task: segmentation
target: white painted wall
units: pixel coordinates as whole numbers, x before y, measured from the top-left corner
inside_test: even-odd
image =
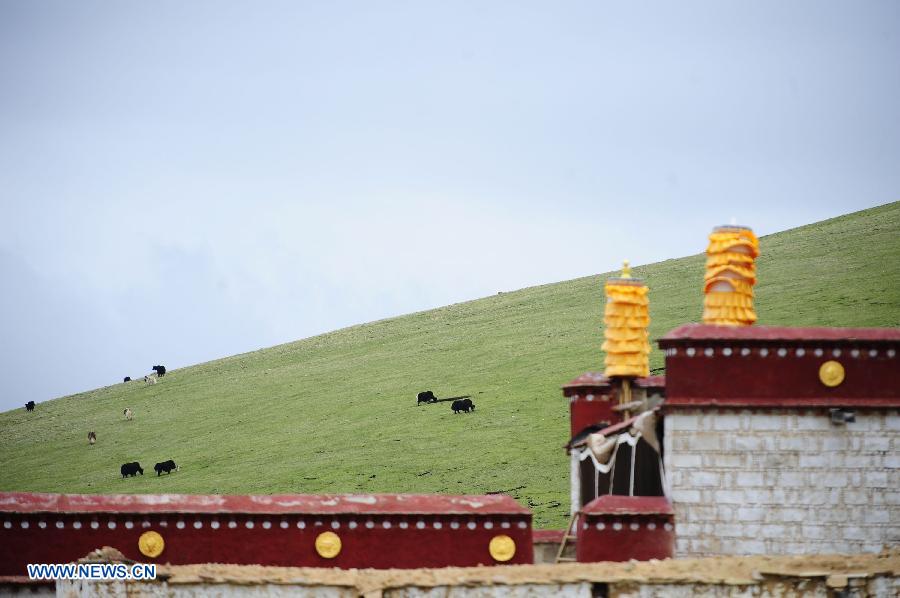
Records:
[[[676,515],[677,557],[713,555],[843,553],[878,552],[885,545],[900,543],[900,410],[856,410],[856,423],[832,425],[828,410],[736,410],[701,408],[672,410],[665,414],[665,466]]]

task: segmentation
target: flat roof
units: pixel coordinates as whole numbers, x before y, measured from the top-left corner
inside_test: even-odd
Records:
[[[900,342],[900,328],[852,328],[830,327],[792,327],[770,326],[725,326],[691,323],[679,326],[658,340],[661,347],[668,341],[689,340],[718,340],[765,341],[800,341],[813,342],[817,341],[830,342],[838,341],[847,342]]]
[[[193,513],[214,514],[218,513],[253,514],[425,514],[494,515],[498,514],[531,516],[531,511],[521,506],[511,497],[504,495],[381,494],[339,494],[317,495],[290,494],[274,495],[195,495],[173,494],[104,495],[31,493],[1,492],[0,497],[0,512],[15,513],[108,513],[112,512],[148,514],[153,513]]]

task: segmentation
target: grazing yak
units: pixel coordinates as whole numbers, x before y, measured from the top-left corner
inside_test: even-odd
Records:
[[[417,394],[417,406],[422,403],[430,403],[437,402],[437,398],[430,389],[429,391],[424,391]]]
[[[120,470],[123,479],[129,475],[135,477],[139,473],[143,476],[143,470],[138,462],[130,462],[122,465]]]
[[[157,380],[157,376],[150,374],[152,375],[144,376],[144,380],[146,384],[151,384],[149,385],[155,384]]]
[[[166,368],[164,366],[160,365],[156,365],[151,368],[151,369],[155,371],[159,377],[163,377],[164,376],[166,372]]]
[[[28,401],[25,406],[27,412],[31,412],[34,411],[35,407],[35,403],[32,399],[32,401]]]
[[[91,445],[95,444],[96,440],[96,435],[94,431],[89,431],[87,436],[89,444]]]
[[[123,412],[125,419],[129,421],[133,420],[133,411],[129,408],[125,408]]]
[[[124,378],[123,383],[126,383],[131,381],[131,378],[127,376],[125,377]]]
[[[177,471],[178,469],[174,461],[170,459],[164,462],[158,463],[154,466],[154,470],[156,471],[158,476],[163,472],[169,473],[173,470]]]
[[[475,410],[475,406],[471,399],[466,398],[453,401],[451,408],[455,414],[461,411],[468,413]]]

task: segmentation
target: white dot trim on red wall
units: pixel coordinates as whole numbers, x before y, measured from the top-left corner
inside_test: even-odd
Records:
[[[667,523],[664,524],[664,529],[667,531],[671,531],[673,530],[673,526],[672,524],[667,522]]]
[[[178,522],[177,520],[176,527],[178,529],[184,529],[185,525],[185,522],[181,520],[179,520]]]
[[[44,521],[39,521],[38,523],[38,527],[42,529],[44,529],[47,527],[47,523]]]
[[[858,358],[860,354],[860,351],[857,349],[852,349],[851,352],[851,356],[854,358]]]
[[[526,529],[528,526],[526,522],[522,521],[521,520],[518,524],[518,527],[521,529]]]
[[[76,520],[77,521],[74,521],[72,526],[73,526],[74,529],[80,529],[82,526],[81,522]]]
[[[835,349],[832,351],[832,355],[835,357],[840,357],[841,353],[841,350],[839,349]]]
[[[874,358],[878,356],[878,350],[874,349],[871,349],[869,352],[869,356]]]
[[[425,527],[425,522],[423,521],[418,521],[416,524],[417,529],[424,529]]]
[[[787,349],[783,347],[779,347],[777,351],[777,355],[780,357],[785,357],[787,354]]]
[[[214,520],[210,522],[210,527],[215,530],[219,529],[220,525],[220,523],[218,520]]]
[[[131,529],[135,526],[134,525],[133,521],[129,520],[128,519],[125,523],[126,530],[127,529]]]
[[[501,522],[501,527],[504,529],[509,529],[511,526],[510,522],[506,521],[502,521],[504,522]]]
[[[384,529],[390,529],[392,525],[390,521],[384,521],[382,525]]]
[[[618,531],[622,529],[622,527],[623,527],[621,522],[614,522],[612,526],[615,531]]]
[[[237,527],[237,525],[236,521],[232,521],[234,520],[230,521],[227,524],[230,529],[233,529]]]
[[[761,348],[759,354],[761,355],[759,356],[766,357],[768,354],[768,349],[766,348]]]
[[[732,354],[732,349],[728,347],[724,348],[723,347],[722,354],[725,356],[731,356]]]
[[[401,529],[406,529],[408,528],[408,524],[406,521],[402,521],[398,524]]]
[[[798,357],[802,357],[805,355],[805,351],[803,348],[800,348],[796,349],[796,356]]]
[[[299,520],[296,525],[298,529],[305,529],[306,525],[305,521]]]
[[[254,527],[254,522],[250,520],[248,520],[245,524],[246,528],[249,529],[253,529]]]
[[[470,522],[467,523],[467,528],[471,530],[477,529],[476,528],[477,526],[475,522],[470,521]]]
[[[693,347],[688,347],[686,350],[686,354],[688,357],[692,357],[695,355],[696,351],[697,350]]]
[[[890,358],[891,358],[895,357],[896,353],[897,352],[893,349],[889,349],[887,352],[887,356]]]
[[[22,529],[28,529],[30,525],[28,521],[23,520],[20,524]]]
[[[434,529],[441,529],[442,527],[442,523],[439,521],[435,521],[433,524]]]
[[[3,526],[5,529],[9,529],[12,527],[12,523],[9,521],[4,521]]]
[[[203,525],[202,521],[198,521],[200,520],[194,522],[193,527],[196,529],[200,529],[204,526]]]
[[[290,526],[289,525],[288,521],[284,520],[282,520],[279,525],[282,529],[286,529]]]
[[[331,522],[331,528],[334,529],[339,529],[341,526],[340,522],[336,520],[335,520]]]
[[[704,352],[705,356],[710,357],[712,357],[714,354],[714,349],[710,347],[706,348],[705,348]]]
[[[372,529],[375,527],[375,523],[372,521],[370,520],[365,522],[365,527],[368,529]]]
[[[264,520],[262,523],[263,530],[264,529],[270,529],[272,525],[270,520]]]
[[[650,530],[654,530],[656,529],[656,525],[654,522],[650,522],[647,524],[647,528]]]
[[[455,521],[452,521],[450,524],[451,529],[458,529],[460,526],[459,522]]]
[[[602,531],[606,528],[605,524],[601,522],[597,522],[595,526],[597,530]]]
[[[149,528],[151,525],[150,521],[145,520],[141,524],[143,528]]]
[[[356,521],[352,520],[348,523],[348,528],[351,529],[356,529],[358,525]]]
[[[115,521],[109,521],[108,524],[107,523],[109,529],[116,529],[117,524],[116,523]]]
[[[98,529],[99,527],[99,522],[95,521],[93,521],[90,523],[90,527],[93,529]]]
[[[492,529],[493,527],[493,523],[490,521],[486,521],[484,524],[484,528],[487,529]]]
[[[631,530],[636,530],[640,529],[640,524],[636,522],[632,522],[629,527],[630,527]]]
[[[824,352],[823,349],[819,348],[816,348],[813,353],[816,357],[820,357],[823,356]]]
[[[56,527],[59,529],[64,529],[65,525],[65,524],[62,520],[56,522]]]
[[[742,347],[740,351],[741,356],[746,356],[750,355],[751,351],[749,347]]]

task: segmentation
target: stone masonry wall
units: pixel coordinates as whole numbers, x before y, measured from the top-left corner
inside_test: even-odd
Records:
[[[718,409],[708,408],[671,409],[665,416],[665,466],[676,517],[676,556],[839,553],[878,552],[885,545],[900,543],[900,410],[856,410],[856,423],[832,425],[828,410],[769,409],[763,410]]]

